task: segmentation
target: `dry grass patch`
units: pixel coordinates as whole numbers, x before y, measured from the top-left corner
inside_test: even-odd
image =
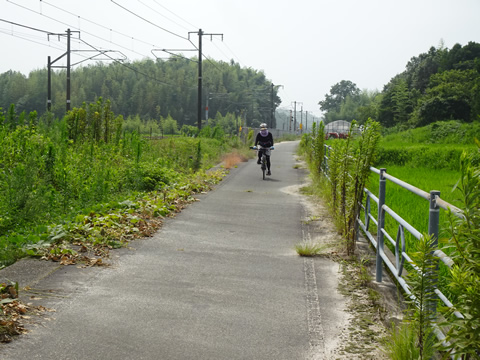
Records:
[[[230,169],[234,167],[239,163],[248,161],[248,160],[244,155],[237,153],[229,153],[231,154],[227,154],[224,156],[222,161],[226,169]]]

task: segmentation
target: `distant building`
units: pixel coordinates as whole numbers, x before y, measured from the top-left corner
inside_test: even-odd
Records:
[[[345,120],[339,120],[332,122],[325,125],[325,133],[335,133],[348,134],[348,133],[350,129],[351,123]]]

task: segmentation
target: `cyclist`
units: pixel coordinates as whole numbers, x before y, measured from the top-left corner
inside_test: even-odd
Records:
[[[267,167],[267,175],[271,175],[270,166],[271,165],[270,160],[270,149],[274,144],[273,136],[268,130],[266,122],[260,125],[260,131],[257,135],[255,141],[255,146],[260,145],[258,152],[258,157],[257,164],[261,164],[261,159],[263,151],[265,151]]]

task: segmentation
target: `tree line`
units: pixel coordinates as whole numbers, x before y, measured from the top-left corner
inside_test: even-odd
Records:
[[[71,108],[81,108],[86,103],[94,103],[100,98],[109,101],[111,111],[126,118],[138,116],[142,121],[171,117],[177,121],[180,128],[184,125],[193,126],[197,124],[197,108],[198,88],[197,61],[178,57],[165,60],[144,60],[131,63],[114,62],[107,64],[99,62],[88,66],[75,68],[71,72]],[[233,61],[225,62],[209,59],[203,62],[203,110],[208,103],[208,117],[213,119],[231,114],[244,120],[244,125],[257,126],[264,121],[270,123],[272,111],[281,101],[277,94],[277,90],[261,71],[241,66]],[[32,70],[27,77],[20,72],[10,71],[0,74],[0,108],[8,109],[13,103],[17,113],[37,111],[39,116],[46,114],[48,69]],[[52,71],[52,115],[57,118],[65,116],[66,102],[66,70]]]
[[[400,129],[424,126],[438,121],[451,120],[460,120],[466,122],[471,122],[479,119],[480,111],[480,43],[470,42],[464,46],[457,44],[450,49],[444,48],[442,44],[439,48],[431,47],[427,52],[411,58],[403,72],[396,75],[386,84],[381,92],[377,91],[361,90],[352,81],[344,80],[332,86],[329,94],[325,94],[325,99],[319,102],[320,108],[326,112],[325,117],[326,123],[341,119],[349,121],[355,119],[362,124],[369,118],[376,120],[385,128],[396,128]]]

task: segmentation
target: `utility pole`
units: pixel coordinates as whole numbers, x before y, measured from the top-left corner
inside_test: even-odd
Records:
[[[291,132],[292,124],[292,110],[290,110],[289,123],[289,132]]]
[[[47,86],[48,87],[47,94],[47,111],[50,112],[51,110],[51,102],[52,104],[51,95],[51,58],[52,57],[48,56],[47,61],[48,66],[47,67],[48,71],[48,75]]]
[[[306,116],[306,122],[305,131],[308,132],[308,111],[305,112]]]
[[[70,45],[71,33],[76,32],[81,33],[78,31],[72,31],[69,29],[67,29],[67,51],[62,55],[53,61],[49,55],[47,59],[48,63],[47,69],[48,67],[48,85],[47,83],[48,89],[47,110],[51,111],[51,101],[52,103],[51,94],[51,68],[65,68],[65,66],[51,66],[56,62],[62,58],[66,55],[67,57],[67,65],[66,67],[67,71],[66,94],[66,112],[70,111],[71,105],[71,93],[70,89],[71,83],[70,75],[71,65],[70,58],[71,50]],[[48,36],[53,35],[61,36],[65,36],[65,34],[50,34],[49,32]]]
[[[274,128],[272,127],[275,125],[276,128],[276,120],[275,123],[274,125],[273,120],[275,119],[274,96],[274,87],[282,87],[283,89],[283,85],[274,85],[272,82],[271,87],[271,107],[270,124],[270,128]]]
[[[274,109],[274,85],[272,82],[271,87],[271,106],[270,119],[270,123],[269,128],[271,129],[273,127]]]
[[[197,114],[198,128],[200,131],[201,127],[201,123],[202,101],[202,37],[204,33],[203,32],[200,28],[198,33],[199,39],[199,45],[198,78],[198,103]]]
[[[301,113],[300,131],[301,135],[303,132],[303,104],[302,104],[300,113]]]
[[[66,112],[70,111],[71,107],[71,91],[70,93],[71,80],[70,76],[71,76],[70,54],[70,46],[71,30],[67,28],[67,74],[66,95]]]
[[[221,36],[223,42],[223,34],[205,34],[200,28],[198,32],[189,32],[188,34],[190,40],[190,34],[194,33],[198,34],[199,38],[198,55],[198,86],[197,109],[197,124],[199,131],[201,128],[202,106],[202,36],[208,35],[212,38],[213,36],[217,35]]]
[[[298,102],[294,101],[294,131],[296,134],[296,103]]]
[[[296,108],[297,104],[301,104],[302,106],[302,112],[303,110],[303,102],[300,102],[294,101],[294,130],[295,134],[297,130],[297,125],[296,112]]]

